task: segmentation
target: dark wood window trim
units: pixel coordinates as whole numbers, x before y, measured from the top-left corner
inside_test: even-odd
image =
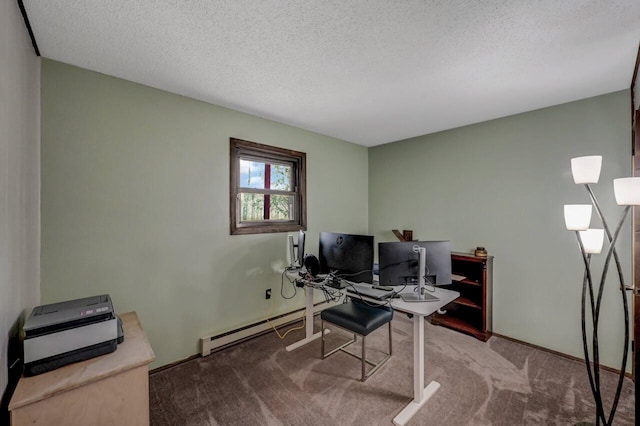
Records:
[[[306,153],[234,138],[230,138],[230,231],[231,235],[265,233],[288,232],[302,230],[306,230],[306,219],[307,215],[306,202]],[[294,189],[294,217],[289,221],[269,221],[269,209],[265,208],[265,220],[252,222],[241,222],[239,205],[240,189],[240,158],[254,158],[260,161],[292,164],[292,177]],[[267,183],[270,178],[270,170],[268,166],[265,171],[265,179]],[[265,207],[269,205],[269,191],[265,191]]]
[[[640,206],[634,206],[632,212],[633,212],[632,229],[633,234],[632,245],[632,262],[633,276],[631,285],[634,287],[633,296],[633,327],[634,335],[632,343],[633,360],[632,365],[632,375],[634,380],[635,392],[636,418],[640,418],[640,379],[638,376],[638,368],[640,368],[640,352],[639,348],[640,340]],[[632,136],[634,140],[633,171],[633,176],[640,176],[640,109],[636,109],[634,120],[632,127]]]
[[[632,228],[633,235],[632,240],[632,268],[633,304],[633,330],[632,351],[633,355],[632,360],[632,376],[634,381],[635,393],[635,415],[636,419],[640,418],[640,380],[638,376],[638,369],[640,366],[640,351],[638,347],[640,343],[640,207],[634,206],[632,211],[633,213]],[[640,176],[640,105],[635,105],[636,91],[640,90],[636,85],[639,82],[638,75],[640,67],[640,45],[639,43],[631,84],[632,151],[633,171],[633,176]]]

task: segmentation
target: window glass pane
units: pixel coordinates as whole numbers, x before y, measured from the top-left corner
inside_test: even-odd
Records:
[[[240,159],[240,188],[252,188],[265,189],[265,163],[242,159]]]
[[[251,221],[260,221],[264,220],[264,195],[260,194],[240,193],[240,222]]]
[[[255,221],[265,221],[264,213],[265,205],[265,201],[268,196],[269,203],[269,216],[268,220],[284,220],[288,221],[294,219],[294,210],[293,205],[294,197],[286,195],[269,195],[246,193],[240,193],[240,222]]]
[[[287,191],[292,191],[291,184],[291,175],[292,167],[287,165],[272,164],[271,167],[270,185],[270,189],[280,190]]]
[[[279,195],[270,195],[270,220],[293,220],[294,217],[293,212],[293,196]]]
[[[292,191],[292,167],[287,165],[268,163],[244,159],[240,159],[240,188],[272,189],[286,191]]]

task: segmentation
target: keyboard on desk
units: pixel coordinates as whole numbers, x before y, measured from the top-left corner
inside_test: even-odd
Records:
[[[396,293],[392,290],[386,290],[374,288],[369,284],[363,284],[355,283],[347,288],[347,293],[353,296],[363,296],[379,300],[385,300],[392,297]]]

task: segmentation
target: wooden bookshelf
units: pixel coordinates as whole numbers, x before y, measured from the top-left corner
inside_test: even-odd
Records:
[[[491,335],[492,325],[492,278],[493,256],[479,257],[470,254],[458,253],[452,253],[452,273],[460,277],[454,278],[450,289],[460,292],[460,297],[443,308],[447,313],[441,314],[435,313],[430,317],[432,324],[441,325],[473,336],[483,341],[488,340]]]

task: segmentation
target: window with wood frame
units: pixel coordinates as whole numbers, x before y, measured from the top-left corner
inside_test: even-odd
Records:
[[[306,153],[233,138],[230,138],[230,231],[231,235],[242,234],[269,233],[306,230]]]

